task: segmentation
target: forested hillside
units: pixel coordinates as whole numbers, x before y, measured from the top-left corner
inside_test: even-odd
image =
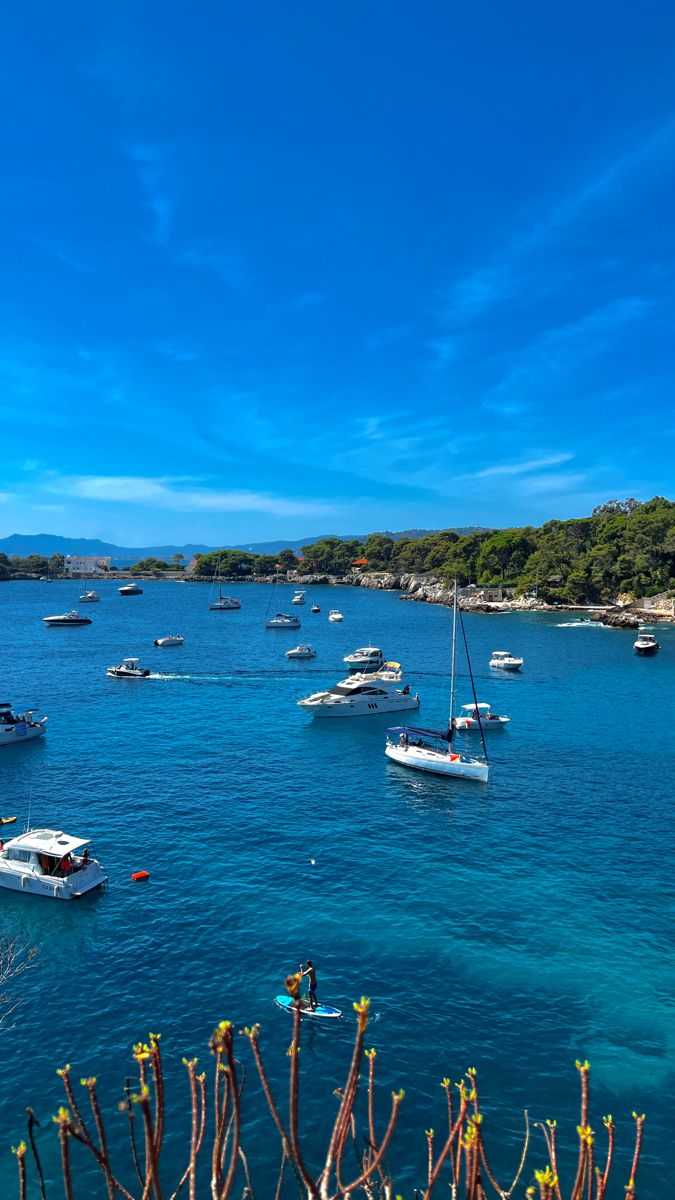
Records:
[[[408,572],[434,572],[464,584],[511,585],[524,592],[536,587],[541,598],[574,603],[609,599],[625,591],[642,597],[675,587],[675,504],[661,497],[644,502],[613,500],[596,508],[589,517],[564,521],[552,520],[541,526],[476,532],[462,536],[452,531],[440,532],[424,538],[395,540],[375,532],[362,541],[344,542],[331,537],[303,547],[301,567],[310,572],[347,575],[359,559],[368,559],[362,568],[369,571],[389,571],[397,575]],[[231,551],[198,556],[199,572],[213,575],[220,561],[219,571],[224,575],[267,574],[299,565],[291,549],[276,556],[260,556]]]

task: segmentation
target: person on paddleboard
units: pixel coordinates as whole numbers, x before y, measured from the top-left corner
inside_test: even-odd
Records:
[[[300,963],[300,978],[308,977],[309,985],[307,999],[311,1008],[316,1010],[317,1004],[317,978],[316,971],[311,960],[308,959],[305,967]]]

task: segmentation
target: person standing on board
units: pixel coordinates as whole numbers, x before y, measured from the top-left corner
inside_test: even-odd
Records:
[[[302,962],[300,965],[300,978],[307,976],[309,980],[308,994],[307,999],[311,1008],[316,1010],[317,1004],[317,977],[316,972],[311,960],[307,959],[306,968],[303,968]]]

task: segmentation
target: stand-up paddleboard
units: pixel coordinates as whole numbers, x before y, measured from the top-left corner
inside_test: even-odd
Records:
[[[320,1003],[313,1009],[306,1000],[302,1000],[300,1008],[301,1014],[308,1017],[330,1019],[340,1018],[342,1014],[341,1010],[331,1006]],[[295,1002],[289,995],[279,995],[275,997],[275,1003],[281,1008],[289,1011],[293,1010]]]

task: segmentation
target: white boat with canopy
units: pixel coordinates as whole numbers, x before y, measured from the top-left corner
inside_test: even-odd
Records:
[[[403,673],[399,664],[388,664],[387,668],[379,672],[354,674],[344,679],[328,690],[316,692],[299,701],[298,705],[314,717],[327,718],[366,716],[418,709],[420,702],[418,694],[412,694],[409,685],[401,688]]]
[[[304,605],[306,601],[305,600],[305,590],[296,590],[292,599],[292,603],[295,605]]]
[[[71,836],[57,830],[47,829],[31,829],[6,842],[0,841],[0,888],[65,900],[75,899],[103,885],[107,880],[100,863],[89,851],[90,840]]]
[[[452,743],[455,730],[453,718],[455,688],[457,619],[459,617],[474,697],[474,708],[477,704],[465,632],[458,601],[457,584],[455,580],[453,610],[450,709],[448,724],[445,729],[432,729],[407,726],[394,727],[388,730],[385,752],[388,757],[401,765],[424,772],[482,782],[488,782],[489,766],[481,721],[479,723],[483,752],[483,757],[456,752]]]
[[[350,654],[344,657],[343,662],[347,665],[350,670],[365,671],[376,671],[382,669],[385,664],[385,660],[382,650],[376,647],[370,646],[359,648]]]
[[[510,718],[492,713],[491,706],[487,703],[471,704],[462,705],[459,715],[454,718],[453,725],[456,730],[467,732],[484,732],[502,729],[510,722]]]
[[[343,616],[340,611],[332,608],[329,612],[328,618],[329,622],[343,622]]]
[[[640,631],[636,640],[633,645],[634,652],[638,655],[645,656],[653,655],[659,650],[660,646],[656,638],[653,634],[642,631]]]
[[[288,659],[310,659],[316,657],[317,653],[309,644],[301,644],[285,652]]]
[[[140,666],[140,660],[136,656],[123,659],[122,663],[117,666],[108,668],[106,672],[107,675],[114,678],[138,679],[147,678],[150,674],[150,669]]]
[[[33,710],[22,713],[15,713],[9,702],[0,702],[0,746],[14,745],[45,735],[47,716],[36,721]]]
[[[518,671],[524,665],[524,659],[513,655],[508,651],[494,650],[488,665],[492,668],[513,671]]]

